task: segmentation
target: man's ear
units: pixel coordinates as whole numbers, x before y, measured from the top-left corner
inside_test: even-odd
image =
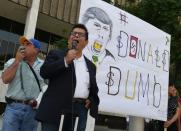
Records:
[[[37,54],[41,52],[41,50],[37,48],[36,47],[37,53]]]
[[[67,44],[68,49],[71,49],[72,47],[71,43],[68,41],[68,46]]]
[[[110,33],[108,41],[112,40],[111,39],[111,35]]]
[[[86,45],[84,46],[87,46],[88,42],[88,40],[86,40]]]

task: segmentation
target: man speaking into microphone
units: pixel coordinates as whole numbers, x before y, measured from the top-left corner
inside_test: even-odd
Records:
[[[82,54],[82,50],[84,49],[88,42],[88,32],[85,26],[81,24],[76,24],[72,29],[68,41],[68,51],[65,52],[60,50],[54,50],[50,51],[40,71],[41,76],[46,79],[49,79],[49,85],[47,90],[44,94],[37,113],[36,118],[37,120],[41,121],[42,125],[42,131],[59,131],[59,125],[62,113],[66,116],[64,118],[63,131],[73,131],[74,126],[75,122],[75,116],[79,116],[77,131],[85,131],[87,118],[87,113],[90,108],[90,115],[95,118],[97,117],[98,111],[99,100],[98,95],[98,89],[96,81],[96,69],[95,65]]]

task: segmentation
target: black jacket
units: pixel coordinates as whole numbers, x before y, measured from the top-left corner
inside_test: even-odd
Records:
[[[70,113],[72,113],[72,99],[74,94],[76,82],[76,78],[75,74],[74,65],[73,63],[69,64],[68,67],[65,67],[64,58],[66,52],[55,50],[51,51],[50,51],[45,61],[40,70],[40,73],[43,78],[48,79],[49,79],[49,83],[47,91],[45,92],[43,96],[39,107],[37,111],[36,118],[37,120],[47,122],[55,123],[59,123],[61,114]],[[91,101],[90,111],[90,115],[95,118],[97,117],[98,111],[99,100],[98,93],[98,88],[96,82],[96,68],[94,64],[85,57],[85,59],[87,66],[90,78],[90,84],[88,100],[89,98]]]

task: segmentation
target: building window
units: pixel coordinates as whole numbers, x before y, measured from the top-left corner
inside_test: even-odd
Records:
[[[16,52],[20,44],[19,43],[19,37],[23,35],[25,25],[5,18],[4,17],[0,17],[0,69],[1,71],[4,67],[4,63],[9,59],[15,57]],[[39,29],[36,29],[35,34],[35,38],[42,42],[42,46],[40,56],[42,56],[44,58],[49,50],[56,47],[55,43],[63,38],[59,36]]]

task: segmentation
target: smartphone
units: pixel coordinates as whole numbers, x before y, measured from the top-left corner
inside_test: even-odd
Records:
[[[24,46],[20,46],[18,50],[19,51],[21,52],[25,50],[27,48]]]

